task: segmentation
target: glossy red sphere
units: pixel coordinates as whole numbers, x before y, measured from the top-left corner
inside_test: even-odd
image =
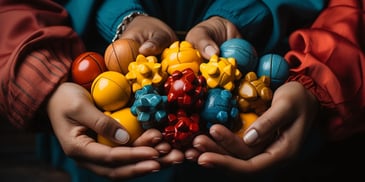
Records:
[[[90,91],[91,86],[94,79],[101,73],[107,70],[104,59],[104,57],[100,54],[96,52],[86,52],[81,54],[74,60],[74,61],[72,65],[72,76],[73,82],[77,83],[85,88]]]

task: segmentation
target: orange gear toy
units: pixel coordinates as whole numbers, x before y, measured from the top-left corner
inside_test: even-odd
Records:
[[[140,54],[136,57],[136,61],[130,63],[128,67],[129,72],[125,75],[125,76],[129,81],[132,85],[132,90],[134,93],[138,90],[147,85],[151,85],[157,88],[164,83],[168,75],[167,73],[162,71],[161,68],[161,64],[160,64],[155,56],[150,56],[146,57]]]
[[[227,90],[232,91],[235,87],[235,81],[240,79],[243,76],[237,67],[236,60],[233,58],[228,58],[218,57],[217,55],[213,55],[210,59],[208,63],[202,63],[200,66],[200,71],[205,78],[207,82],[208,87],[211,88],[221,87]]]
[[[194,49],[191,43],[184,41],[178,42],[180,41],[175,41],[174,43],[170,45],[170,47],[165,49],[162,54],[161,57],[162,70],[170,74],[171,75],[174,71],[179,70],[177,71],[182,71],[187,68],[190,68],[195,72],[193,73],[198,74],[199,70],[199,66],[203,60],[198,50]]]
[[[244,79],[242,80],[238,89],[237,97],[238,103],[239,108],[241,112],[252,112],[252,111],[259,115],[263,114],[268,108],[272,99],[273,95],[272,91],[270,88],[270,78],[267,76],[262,76],[258,79],[255,72],[250,72],[246,74]]]

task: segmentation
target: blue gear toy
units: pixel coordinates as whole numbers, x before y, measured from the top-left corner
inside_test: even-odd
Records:
[[[167,96],[161,96],[155,88],[151,85],[147,85],[138,90],[135,94],[135,101],[134,101],[132,106],[131,107],[131,113],[136,116],[137,116],[137,120],[141,123],[142,128],[145,129],[156,128],[160,123],[161,125],[166,118],[167,118],[166,108],[167,100]]]
[[[232,129],[233,122],[237,120],[239,117],[239,110],[237,104],[237,102],[230,91],[220,88],[213,88],[208,91],[208,94],[204,105],[201,114],[201,118],[205,122],[208,129],[214,124],[220,123],[227,127],[227,128]]]

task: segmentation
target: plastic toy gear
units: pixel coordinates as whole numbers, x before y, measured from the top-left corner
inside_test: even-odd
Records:
[[[167,98],[166,96],[161,96],[157,91],[152,85],[147,85],[138,90],[135,94],[135,100],[132,106],[131,107],[131,113],[136,116],[137,116],[137,120],[141,123],[143,129],[158,128],[159,125],[163,123],[165,120],[167,116],[166,108]]]
[[[174,43],[170,45],[170,47],[165,49],[162,54],[161,57],[162,70],[170,74],[171,75],[174,71],[178,70],[181,71],[187,68],[191,68],[197,75],[199,71],[199,66],[203,60],[198,50],[194,49],[191,43],[186,41],[175,41]]]
[[[140,89],[144,86],[149,85],[153,85],[154,87],[158,87],[162,85],[165,81],[168,75],[167,73],[162,71],[161,68],[161,64],[160,64],[155,56],[150,56],[146,57],[140,54],[141,55],[138,55],[135,62],[131,62],[128,67],[129,72],[126,74],[126,78],[128,79],[132,86],[132,91],[135,92]]]
[[[272,91],[270,88],[270,78],[267,76],[262,76],[258,78],[255,72],[250,72],[246,74],[244,79],[242,80],[238,89],[237,97],[238,103],[239,108],[241,112],[254,112],[259,115],[263,114],[268,108],[271,102],[273,95]]]
[[[206,82],[204,77],[200,75],[196,76],[193,70],[189,68],[182,71],[177,70],[171,75],[170,75],[164,85],[165,90],[167,95],[168,104],[172,106],[172,108],[182,108],[190,110],[196,111],[200,110],[203,105],[205,96],[207,91]]]
[[[210,59],[208,63],[202,63],[200,66],[200,70],[202,74],[205,78],[207,82],[207,84],[209,88],[213,88],[220,87],[225,89],[231,91],[235,88],[235,81],[240,79],[242,76],[241,72],[237,68],[236,62],[234,58],[228,58],[218,57],[217,55],[213,55]]]
[[[200,129],[199,120],[199,114],[195,113],[190,115],[187,115],[187,114],[184,110],[180,109],[176,114],[172,113],[171,112],[168,116],[168,123],[167,125],[162,132],[163,135],[165,140],[171,144],[174,148],[183,149],[184,149],[190,146],[194,137],[195,136],[199,133]]]
[[[227,127],[227,128],[232,129],[233,125],[233,122],[237,121],[239,117],[239,110],[237,106],[237,103],[231,92],[227,90],[220,88],[213,88],[208,91],[208,94],[204,105],[202,111],[200,115],[203,120],[206,124],[207,128],[209,128],[214,124],[220,123]]]

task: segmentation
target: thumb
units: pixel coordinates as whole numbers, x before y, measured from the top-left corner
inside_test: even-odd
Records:
[[[117,144],[127,144],[130,140],[130,136],[129,134],[121,124],[108,115],[103,113],[103,112],[98,109],[91,103],[89,104],[84,104],[82,108],[81,114],[79,114],[77,119],[80,123],[80,124],[85,126],[96,132],[99,135]]]
[[[153,34],[152,34],[150,38],[143,43],[139,49],[139,51],[140,53],[146,56],[155,55],[161,54],[163,50],[169,46],[175,41],[177,40],[176,36],[170,37],[172,36],[162,32],[161,33],[157,32]]]
[[[202,57],[208,60],[209,60],[211,56],[215,55],[219,55],[219,48],[215,41],[205,32],[205,29],[200,29],[196,28],[189,31],[189,32],[186,38],[186,41],[190,42],[193,46],[194,47],[201,53]]]

